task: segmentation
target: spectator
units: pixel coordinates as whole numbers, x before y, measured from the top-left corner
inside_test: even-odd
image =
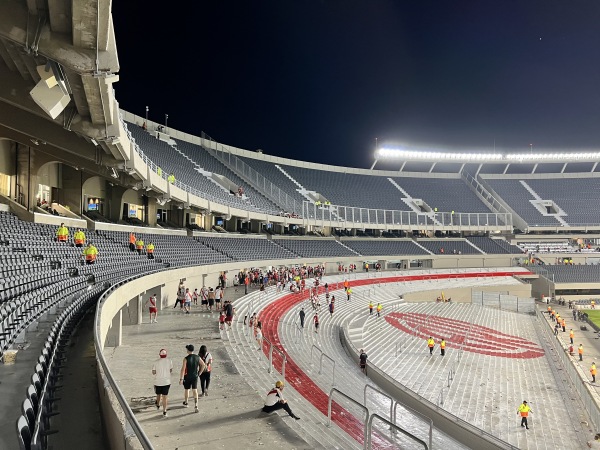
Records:
[[[154,323],[157,323],[157,299],[156,294],[153,294],[153,295],[149,297],[147,301],[145,306],[149,306],[149,309],[150,323],[153,323],[153,319],[154,319]]]
[[[288,414],[288,415],[296,420],[301,419],[293,413],[287,402],[283,396],[282,392],[284,388],[284,383],[281,381],[276,381],[275,388],[269,391],[266,398],[265,403],[262,409],[263,412],[270,413],[276,411],[280,409],[284,409]]]
[[[301,328],[304,328],[305,316],[304,308],[302,306],[300,313],[299,311],[300,324]]]
[[[367,373],[367,365],[366,367],[368,357],[364,349],[361,349],[360,351],[359,360],[359,364],[362,372],[366,375]]]
[[[176,179],[175,178],[174,174],[172,173],[170,173],[167,179],[168,183],[173,184],[175,184]]]
[[[190,314],[191,305],[192,301],[192,295],[189,290],[189,288],[186,288],[185,293],[184,311],[185,311],[186,314]]]
[[[157,409],[160,409],[161,401],[162,399],[163,413],[163,417],[167,418],[168,412],[168,396],[171,383],[170,377],[172,372],[173,366],[171,359],[167,358],[167,349],[161,349],[159,353],[159,359],[156,360],[152,368],[152,373],[154,376],[154,385],[156,397],[155,404]]]
[[[212,310],[215,304],[215,300],[216,296],[214,291],[213,288],[210,288],[208,294],[208,306],[210,311],[212,312]]]
[[[221,331],[224,330],[225,320],[225,314],[222,310],[220,313],[219,320],[219,328]],[[244,323],[245,325],[245,322]]]
[[[200,381],[201,391],[200,396],[208,396],[208,390],[210,383],[210,379],[212,367],[212,355],[208,351],[206,345],[201,345],[198,355],[205,365],[205,369],[200,375]]]
[[[69,234],[68,228],[66,227],[65,227],[64,223],[61,223],[56,232],[56,235],[58,242],[67,242]]]
[[[180,379],[179,384],[183,384],[184,390],[184,400],[183,404],[187,409],[188,405],[189,391],[191,388],[195,403],[195,407],[194,412],[198,413],[198,394],[197,387],[199,375],[204,371],[205,365],[198,355],[193,354],[194,350],[194,346],[190,344],[186,346],[187,356],[183,358],[183,363],[180,372]]]
[[[183,312],[183,307],[185,300],[185,287],[182,281],[181,281],[178,287],[176,301],[174,307],[175,310],[178,304],[180,305],[180,308]]]
[[[256,322],[255,329],[255,338],[258,344],[258,351],[262,351],[263,344],[262,323],[261,322],[257,320]]]
[[[232,303],[228,301],[225,306],[225,315],[226,315],[225,319],[225,323],[228,325],[228,329],[231,329],[232,322],[235,310]]]
[[[75,231],[74,237],[75,247],[77,247],[81,248],[84,246],[86,238],[84,232],[80,229],[78,229],[76,233]]]

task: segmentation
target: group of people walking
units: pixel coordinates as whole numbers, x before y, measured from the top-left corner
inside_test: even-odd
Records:
[[[208,396],[213,359],[205,344],[200,347],[198,354],[194,353],[195,349],[193,344],[189,344],[185,346],[186,351],[186,355],[183,359],[179,374],[179,385],[182,385],[184,389],[183,404],[185,408],[189,407],[190,394],[194,401],[194,412],[199,413],[198,401],[199,397]],[[152,373],[154,377],[154,388],[156,396],[155,405],[158,411],[162,406],[162,413],[165,418],[168,416],[168,398],[171,385],[171,377],[173,370],[173,362],[168,356],[167,350],[163,348],[159,352],[159,358],[154,363],[152,369]],[[198,391],[198,384],[200,384],[200,394]]]

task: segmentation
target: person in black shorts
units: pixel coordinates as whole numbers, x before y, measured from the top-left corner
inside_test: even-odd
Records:
[[[194,412],[199,412],[198,407],[198,392],[197,388],[199,375],[205,370],[205,364],[198,355],[194,354],[194,346],[190,344],[186,346],[187,355],[184,359],[180,373],[180,380],[179,384],[183,384],[184,390],[184,400],[183,404],[187,409],[188,405],[189,390],[192,389],[195,402],[195,408]]]
[[[366,374],[367,372],[367,365],[366,367],[367,359],[367,355],[363,349],[360,350],[359,360],[359,364],[362,372]]]

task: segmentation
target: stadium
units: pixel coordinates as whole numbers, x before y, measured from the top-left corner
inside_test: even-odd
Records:
[[[0,344],[0,449],[142,449],[230,447],[261,448],[548,449],[587,448],[600,430],[600,399],[595,382],[595,358],[600,359],[595,310],[600,274],[600,151],[456,152],[385,145],[376,148],[371,168],[334,166],[247,150],[169,126],[121,108],[112,85],[119,81],[119,64],[110,1],[82,4],[53,0],[0,2]],[[179,365],[187,346],[207,345],[214,358],[213,383],[193,410],[178,385]],[[169,410],[155,402],[152,366],[162,348],[174,362]],[[285,396],[299,420],[261,411],[265,396],[279,380],[285,384]],[[219,311],[187,300],[206,287],[220,291],[236,312],[215,301],[227,314],[225,323],[219,323]],[[523,398],[532,406],[528,425]]]

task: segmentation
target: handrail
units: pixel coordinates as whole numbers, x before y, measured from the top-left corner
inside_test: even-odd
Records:
[[[404,408],[410,411],[414,414],[429,422],[430,427],[429,428],[429,447],[432,448],[432,440],[434,424],[433,419],[426,415],[421,413],[401,402],[396,401],[393,408],[393,423],[396,424],[397,420],[397,408],[399,404]]]
[[[425,450],[428,450],[429,448],[426,442],[420,439],[409,432],[398,426],[376,413],[372,413],[369,418],[367,424],[367,429],[365,439],[366,444],[364,449],[370,450],[372,447],[372,441],[371,437],[372,427],[373,420],[376,418],[383,422],[387,424],[394,429],[401,432],[401,433],[417,442],[423,446]]]
[[[313,357],[313,350],[316,348],[322,355],[323,351],[315,344],[313,344],[311,348],[310,357],[310,364],[313,365],[312,359]]]
[[[363,410],[366,414],[364,426],[364,448],[366,448],[366,440],[367,436],[368,424],[370,414],[368,408],[338,389],[332,388],[330,391],[328,399],[328,420],[326,426],[329,427],[331,426],[331,415],[333,395],[337,393],[353,403]]]
[[[276,350],[282,357],[282,369],[281,371],[282,377],[285,381],[285,369],[287,361],[287,357],[285,353],[280,349],[272,345],[271,345],[269,358],[270,356],[270,366],[273,367],[273,350]]]
[[[322,352],[320,358],[320,362],[319,369],[318,373],[321,374],[322,372],[322,368],[323,358],[325,358],[332,362],[333,364],[332,384],[332,386],[335,386],[335,370],[336,364],[335,360],[334,360],[326,354]]]
[[[391,396],[372,386],[368,384],[365,384],[365,387],[363,392],[364,402],[365,408],[367,405],[367,391],[369,388],[374,391],[390,400],[390,421],[392,421],[395,425],[395,416],[393,415],[394,409],[394,400]]]
[[[125,415],[125,418],[133,430],[144,450],[154,450],[153,446],[131,409],[123,393],[114,379],[105,359],[100,343],[99,327],[100,321],[100,317],[103,304],[106,299],[113,291],[117,285],[121,285],[134,279],[161,271],[158,270],[132,276],[112,284],[99,298],[94,321],[94,342],[97,359],[111,388]]]

